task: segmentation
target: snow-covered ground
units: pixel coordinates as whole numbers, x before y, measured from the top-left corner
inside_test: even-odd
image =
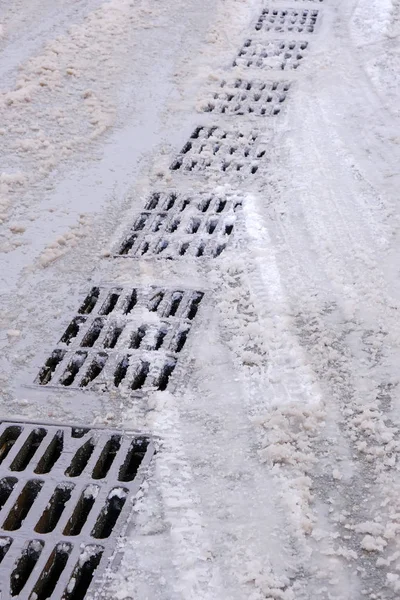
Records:
[[[400,211],[398,199],[400,186],[400,3],[396,0],[160,0],[74,0],[67,2],[3,0],[0,9],[0,344],[1,418],[131,428],[157,436],[158,452],[135,504],[133,518],[119,546],[115,562],[95,588],[101,597],[122,600],[394,600],[400,597],[400,391],[398,367],[400,363]],[[205,294],[167,389],[136,397],[125,384],[108,390],[95,385],[86,390],[34,384],[38,373],[92,286],[147,289],[153,285],[175,290],[200,290]],[[115,254],[151,194],[173,192],[193,198],[204,193],[233,201],[220,242],[228,245],[218,258],[185,256],[171,260],[145,253],[139,260]],[[218,113],[227,96],[237,94],[236,80],[289,86],[278,115]],[[315,31],[268,31],[266,25],[273,10],[319,11]],[[284,70],[272,49],[297,41]],[[258,29],[259,15],[268,8],[269,13]],[[146,310],[138,318],[158,320]],[[248,66],[252,50],[261,54]]]

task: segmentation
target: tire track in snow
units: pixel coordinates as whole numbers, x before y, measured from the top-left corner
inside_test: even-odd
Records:
[[[159,392],[154,394],[150,402],[151,412],[149,418],[152,430],[162,441],[161,446],[156,458],[156,475],[163,499],[164,520],[169,524],[176,579],[174,586],[176,599],[189,600],[215,600],[225,597],[219,575],[213,559],[213,553],[200,512],[201,506],[194,490],[194,476],[182,442],[180,419],[175,397],[168,392]]]

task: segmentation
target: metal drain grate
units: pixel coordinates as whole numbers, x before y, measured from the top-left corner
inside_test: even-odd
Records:
[[[259,42],[249,39],[244,44],[238,56],[233,63],[233,66],[255,67],[257,68],[281,70],[298,68],[303,58],[308,47],[308,42],[304,41],[294,41],[274,40],[267,43],[260,44]]]
[[[5,599],[32,600],[83,600],[100,565],[105,564],[114,551],[114,540],[129,516],[133,500],[142,482],[145,469],[154,453],[153,443],[146,438],[122,431],[78,428],[74,427],[10,422],[0,422],[0,597]]]
[[[203,107],[204,112],[213,112],[231,115],[247,115],[252,114],[258,116],[274,116],[280,113],[282,104],[285,100],[291,84],[287,82],[274,82],[246,81],[241,79],[237,79],[233,82],[229,83],[224,80],[220,85],[221,89],[213,94],[213,98]]]
[[[241,205],[241,200],[225,197],[218,197],[212,194],[201,194],[196,197],[185,196],[171,193],[153,193],[146,204],[145,209],[136,219],[134,224],[118,249],[117,256],[140,258],[179,259],[185,257],[198,258],[202,257],[213,258],[218,256],[223,252],[234,229],[236,219],[235,214]]]
[[[192,322],[196,315],[204,294],[198,291],[172,290],[152,288],[146,290],[115,288],[110,289],[94,287],[87,296],[65,331],[59,343],[41,369],[34,383],[41,385],[53,385],[66,388],[90,388],[94,386],[102,389],[119,387],[124,382],[132,391],[157,389],[162,390],[166,389],[180,353],[186,342]]]
[[[272,31],[282,33],[313,33],[318,17],[318,10],[300,9],[287,9],[279,10],[267,8],[263,10],[255,28],[258,31]]]
[[[171,170],[181,170],[185,172],[199,172],[212,169],[224,172],[236,173],[244,176],[257,174],[261,160],[267,151],[260,146],[257,132],[246,134],[236,131],[225,131],[214,125],[213,127],[197,127],[177,158],[171,166]]]

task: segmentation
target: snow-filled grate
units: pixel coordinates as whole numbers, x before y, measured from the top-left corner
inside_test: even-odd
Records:
[[[122,384],[133,391],[165,390],[177,363],[179,355],[185,344],[192,324],[204,295],[202,292],[181,289],[171,290],[158,288],[134,289],[93,287],[68,325],[57,346],[46,360],[35,381],[38,385],[85,389],[94,388],[102,390],[117,388]]]
[[[300,9],[279,9],[265,8],[262,12],[260,17],[255,27],[256,31],[273,31],[279,33],[313,33],[318,19],[318,10]]]
[[[184,258],[214,258],[222,254],[234,230],[236,214],[241,206],[241,200],[233,198],[204,193],[194,197],[173,192],[152,193],[145,206],[145,209],[136,219],[132,227],[118,248],[117,256],[140,258],[154,258],[174,260]]]
[[[261,162],[267,151],[259,142],[258,133],[254,131],[248,134],[237,131],[226,131],[216,126],[210,127],[197,127],[177,158],[171,165],[171,170],[189,173],[201,172],[209,170],[234,173],[244,176],[255,175],[259,168]]]
[[[237,58],[233,61],[233,66],[240,66],[267,69],[282,70],[293,69],[297,69],[307,50],[308,46],[308,42],[304,41],[296,41],[274,40],[267,42],[261,43],[255,40],[248,39],[244,44]]]
[[[0,597],[5,599],[32,600],[83,600],[94,581],[113,554],[116,536],[121,533],[129,517],[133,501],[142,483],[146,468],[154,452],[153,443],[148,438],[123,431],[2,421],[0,425]]]
[[[237,79],[232,82],[222,81],[219,90],[213,93],[213,97],[205,104],[203,108],[204,112],[213,112],[222,114],[235,115],[276,116],[281,112],[282,105],[286,99],[290,86],[290,82],[273,82],[249,81]]]

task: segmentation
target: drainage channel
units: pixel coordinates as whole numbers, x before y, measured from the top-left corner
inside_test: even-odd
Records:
[[[252,116],[276,116],[281,112],[283,103],[285,102],[290,88],[290,82],[277,82],[263,81],[255,79],[251,80],[245,80],[237,78],[232,80],[227,79],[223,79],[211,95],[210,99],[203,107],[203,112],[216,113],[225,115]]]
[[[134,392],[148,392],[154,390],[166,390],[203,298],[203,292],[180,289],[173,290],[155,287],[142,289],[92,287],[39,372],[35,382],[39,386],[75,389],[95,389],[104,391],[124,386]]]
[[[83,600],[113,554],[114,542],[128,520],[133,502],[154,452],[153,442],[146,436],[122,430],[97,429],[32,423],[0,422],[0,561],[1,587],[4,597],[25,600]],[[36,386],[109,392],[125,387],[131,395],[167,389],[204,296],[204,291],[161,287],[139,288],[93,286],[87,293],[56,344],[45,359],[35,381]],[[216,124],[198,126],[170,165],[172,180],[179,174],[206,177],[213,172],[237,186],[260,177],[268,160],[264,117],[278,117],[291,89],[290,77],[278,82],[270,81],[255,73],[296,70],[310,50],[306,35],[312,35],[320,19],[318,10],[272,9],[266,8],[253,26],[252,37],[247,39],[231,64],[225,79],[220,82],[201,111],[219,119]],[[223,195],[212,190],[190,194],[158,188],[152,191],[114,252],[113,259],[216,259],[227,248],[242,206],[241,192]],[[246,127],[237,127],[238,117],[247,117]],[[290,40],[278,36],[289,35]]]
[[[192,196],[173,192],[153,192],[145,203],[143,211],[137,216],[131,228],[118,245],[114,256],[141,259],[159,259],[178,260],[184,258],[215,258],[221,255],[225,249],[234,230],[236,217],[241,208],[241,200],[236,196],[220,195],[213,193],[204,193]]]
[[[148,437],[126,431],[3,421],[0,425],[0,587],[4,598],[17,598],[21,600],[83,600],[95,576],[99,578],[112,554],[115,545],[113,541],[123,530],[129,517],[133,501],[142,483],[154,450],[153,442]]]

